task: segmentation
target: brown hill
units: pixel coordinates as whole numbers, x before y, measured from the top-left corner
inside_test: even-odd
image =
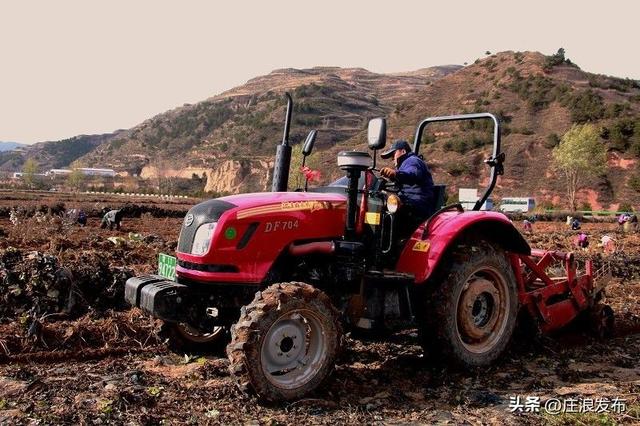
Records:
[[[390,114],[401,99],[460,67],[454,66],[428,68],[414,73],[388,75],[372,73],[363,69],[344,69],[332,67],[322,67],[305,70],[284,69],[250,80],[246,84],[194,105],[187,105],[157,116],[117,136],[82,158],[85,163],[115,168],[146,177],[161,175],[190,176],[206,174],[208,178],[208,190],[223,192],[258,190],[266,188],[268,177],[262,169],[268,169],[276,144],[281,138],[285,106],[281,98],[284,91],[290,91],[295,101],[291,138],[295,143],[302,140],[310,128],[319,128],[321,132],[316,147],[321,151],[350,138],[364,129],[370,117]],[[260,177],[254,175],[258,170]]]
[[[92,151],[100,145],[109,141],[118,136],[123,131],[117,131],[113,133],[96,135],[82,135],[58,141],[39,142],[32,145],[22,145],[10,151],[0,152],[0,171],[20,171],[27,158],[33,158],[37,163],[40,171],[45,171],[52,168],[58,168],[67,166],[84,155]]]
[[[599,127],[609,151],[609,165],[607,174],[589,182],[589,189],[580,192],[580,201],[594,208],[616,208],[619,202],[640,204],[640,174],[637,163],[640,152],[640,87],[639,82],[587,73],[569,62],[531,52],[503,52],[486,58],[434,82],[425,88],[406,97],[389,117],[390,137],[402,137],[412,140],[417,123],[430,116],[478,112],[492,112],[500,117],[503,125],[502,147],[506,154],[505,175],[499,179],[495,194],[499,198],[503,196],[533,196],[563,206],[563,182],[556,174],[551,163],[551,150],[573,123],[593,123]],[[486,184],[488,176],[482,163],[491,151],[491,127],[489,122],[476,124],[437,124],[427,128],[421,151],[433,169],[436,180],[449,185],[451,194],[457,193],[457,187],[481,187]],[[344,145],[362,148],[365,136],[362,132]],[[331,163],[335,148],[325,161]]]

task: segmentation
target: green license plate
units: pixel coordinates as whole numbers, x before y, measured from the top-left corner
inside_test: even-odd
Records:
[[[166,278],[170,280],[175,280],[177,259],[176,257],[160,253],[158,260],[158,274],[161,276]]]

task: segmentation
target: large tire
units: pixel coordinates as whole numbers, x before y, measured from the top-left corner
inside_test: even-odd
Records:
[[[196,352],[198,353],[215,351],[224,348],[224,344],[228,342],[228,328],[222,327],[216,327],[209,333],[203,333],[185,323],[164,323],[162,329],[162,333],[168,337],[169,341],[169,345],[173,350],[180,351]]]
[[[231,341],[226,350],[230,361],[230,371],[240,389],[245,392],[252,391],[260,398],[267,401],[276,401],[297,399],[318,387],[332,372],[340,346],[342,333],[338,313],[327,295],[314,287],[303,283],[273,284],[262,292],[257,292],[253,302],[242,308],[239,321],[231,329]]]
[[[435,282],[427,283],[434,286],[428,293],[421,323],[424,351],[438,359],[450,361],[463,368],[481,367],[491,364],[502,354],[510,341],[515,327],[518,311],[518,293],[516,279],[507,257],[503,250],[483,240],[458,245],[453,251],[447,255],[436,276]]]

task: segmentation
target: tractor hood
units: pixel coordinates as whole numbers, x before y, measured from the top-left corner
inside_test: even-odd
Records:
[[[191,208],[184,219],[177,247],[178,266],[177,270],[178,276],[201,281],[248,282],[261,282],[274,261],[292,244],[301,241],[324,241],[342,237],[344,229],[347,199],[346,194],[294,192],[275,192],[233,195],[205,201]]]
[[[216,200],[237,206],[234,211],[239,219],[271,213],[302,211],[308,211],[312,212],[317,210],[341,208],[346,209],[346,195],[337,194],[300,192],[274,192],[270,193],[254,193],[244,194],[222,197]]]
[[[252,193],[235,195],[223,197],[216,199],[234,205],[240,209],[248,209],[266,206],[282,206],[284,202],[286,207],[290,207],[288,203],[298,203],[301,208],[304,203],[324,202],[344,204],[346,201],[346,195],[326,193],[298,192],[265,192],[263,193]]]

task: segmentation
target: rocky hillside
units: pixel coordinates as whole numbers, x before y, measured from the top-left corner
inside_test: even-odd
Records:
[[[390,139],[401,137],[411,139],[417,123],[427,116],[482,111],[496,113],[503,121],[503,147],[507,154],[506,173],[495,192],[498,197],[532,195],[556,204],[562,204],[562,183],[551,166],[551,150],[573,123],[595,122],[609,150],[609,166],[606,174],[590,182],[591,190],[580,193],[580,200],[596,208],[615,208],[619,202],[640,203],[640,172],[636,163],[640,153],[640,85],[637,81],[592,74],[582,70],[559,54],[548,56],[533,52],[503,52],[482,59],[466,67],[444,66],[397,74],[379,74],[356,68],[319,67],[305,70],[281,69],[193,105],[185,105],[152,118],[131,129],[104,136],[91,147],[83,137],[78,138],[78,149],[63,155],[50,155],[53,145],[75,146],[69,141],[39,144],[20,157],[37,155],[39,161],[58,166],[77,158],[88,166],[111,167],[129,174],[150,177],[207,175],[207,190],[221,192],[255,191],[269,188],[271,162],[276,144],[281,140],[285,105],[282,92],[288,91],[293,95],[295,106],[291,132],[292,143],[300,143],[311,128],[320,130],[313,161],[322,167],[325,181],[340,174],[334,164],[337,152],[344,149],[365,149],[365,129],[368,119],[377,116],[388,116]],[[482,162],[490,150],[490,126],[479,123],[439,125],[430,128],[423,142],[423,153],[433,169],[436,180],[448,184],[453,194],[459,186],[481,186],[487,181]]]
[[[581,70],[574,64],[555,55],[548,57],[538,53],[504,52],[483,59],[443,78],[405,98],[388,117],[391,138],[400,137],[412,140],[417,124],[426,117],[474,112],[492,112],[500,117],[503,125],[502,147],[506,154],[505,175],[500,177],[495,196],[533,196],[559,206],[563,205],[563,183],[551,165],[551,149],[559,143],[559,138],[575,123],[593,123],[601,129],[602,142],[608,146],[609,166],[606,174],[589,182],[589,189],[580,193],[580,203],[595,208],[616,208],[619,203],[640,204],[640,170],[637,165],[640,154],[640,82],[592,74]],[[487,122],[438,124],[428,128],[423,138],[421,151],[433,169],[436,180],[449,185],[451,193],[456,194],[458,187],[481,187],[487,183],[488,175],[482,162],[491,152],[491,124]],[[363,132],[344,144],[362,149],[365,136]],[[334,149],[324,161],[330,165],[336,153]]]
[[[13,150],[17,148],[25,147],[27,145],[21,143],[9,141],[0,141],[0,152]]]
[[[33,158],[37,163],[40,171],[45,171],[52,168],[58,168],[67,166],[81,157],[95,149],[102,144],[107,142],[118,136],[121,130],[113,133],[98,135],[82,135],[58,141],[41,142],[36,144],[18,147],[19,149],[15,151],[10,151],[0,152],[0,170],[5,171],[15,171],[20,170],[27,158]]]
[[[285,107],[282,94],[287,91],[291,92],[295,105],[290,138],[295,143],[300,142],[311,128],[320,129],[316,147],[321,151],[349,139],[364,129],[369,118],[392,113],[398,103],[415,91],[460,68],[459,66],[446,66],[420,70],[412,73],[387,75],[373,73],[363,69],[317,68],[304,70],[284,69],[250,80],[246,84],[194,105],[187,105],[157,116],[112,138],[82,158],[86,163],[108,167],[145,177],[207,175],[207,190],[222,192],[261,190],[267,187],[269,177],[266,173],[277,144],[281,139]]]

